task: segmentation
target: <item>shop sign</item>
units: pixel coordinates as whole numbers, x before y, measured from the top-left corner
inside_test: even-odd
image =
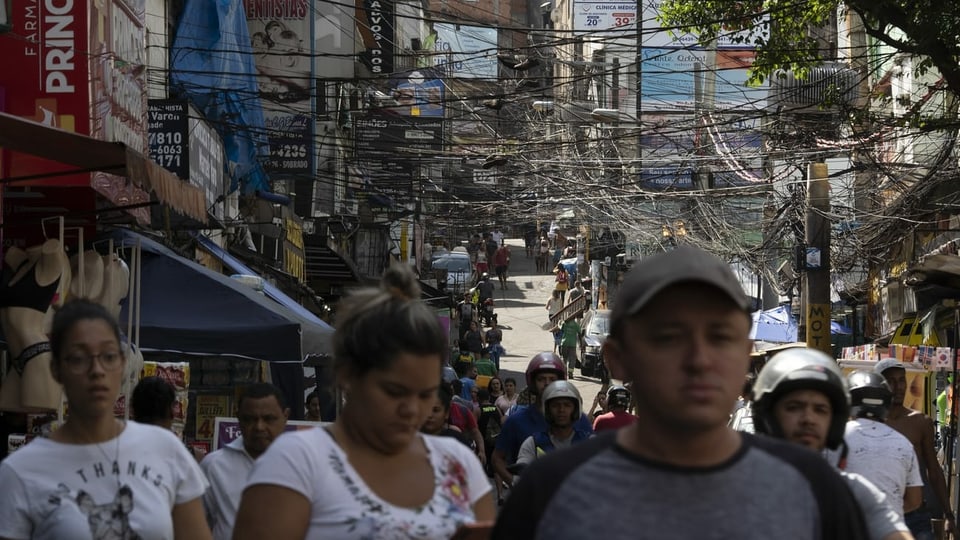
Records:
[[[394,71],[393,61],[395,37],[395,8],[393,0],[357,0],[356,7],[356,19],[363,43],[364,49],[360,54],[360,59],[370,70],[375,75],[388,75]]]
[[[224,148],[219,135],[186,100],[149,100],[149,133],[150,155],[153,160],[182,179],[202,189],[205,194],[206,204],[217,219],[223,220],[223,204],[216,204],[217,198],[226,194],[226,176],[224,170]]]
[[[147,148],[144,8],[135,9],[120,0],[97,2],[86,0],[28,0],[12,3],[11,33],[0,36],[0,58],[4,58],[4,69],[0,71],[0,85],[8,89],[6,108],[8,112],[49,126],[90,136],[100,140],[121,142],[136,151],[145,152]],[[90,186],[118,206],[148,202],[146,191],[132,185],[124,178],[103,173],[77,173],[18,183],[16,185],[65,186]],[[8,173],[13,177],[67,172],[72,167],[24,154],[10,152]],[[130,212],[144,223],[149,223],[149,213],[145,208]]]
[[[417,168],[443,149],[443,120],[420,117],[400,117],[384,115],[370,115],[354,118],[354,139],[357,170],[360,179],[359,186],[361,190],[366,186],[372,187],[377,193],[392,198],[395,203],[405,203],[413,201],[413,180]]]
[[[214,419],[215,430],[214,428],[212,450],[218,450],[232,442],[241,436],[238,419],[233,417],[218,417]],[[316,422],[292,420],[288,420],[284,430],[286,432],[291,432],[311,429],[322,426],[329,425],[329,422]]]

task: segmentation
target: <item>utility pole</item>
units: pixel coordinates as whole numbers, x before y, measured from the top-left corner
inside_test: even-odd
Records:
[[[831,338],[830,269],[830,239],[831,229],[830,222],[826,215],[830,209],[828,170],[827,164],[821,161],[808,164],[807,203],[805,237],[807,249],[807,262],[804,274],[803,295],[807,346],[824,352],[832,356]]]
[[[642,147],[641,143],[642,139],[642,68],[643,8],[640,2],[636,2],[636,34],[635,38],[636,44],[636,55],[635,59],[636,69],[636,86],[635,105],[636,127],[636,153],[637,165],[636,167],[637,175],[635,182],[639,184],[642,174]]]

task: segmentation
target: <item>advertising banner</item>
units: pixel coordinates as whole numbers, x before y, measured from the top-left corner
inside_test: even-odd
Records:
[[[692,174],[696,166],[702,165],[713,173],[713,185],[718,188],[751,185],[761,182],[765,177],[762,166],[760,122],[758,118],[745,118],[741,115],[727,115],[715,113],[698,121],[693,115],[675,114],[655,114],[645,115],[646,128],[640,140],[643,159],[648,166],[641,174],[641,180],[649,187],[694,188]]]
[[[442,118],[444,114],[444,82],[440,79],[426,79],[417,71],[413,71],[406,79],[398,79],[392,89],[391,93],[400,106],[386,108],[390,112],[405,116],[413,116]]]
[[[12,33],[0,35],[0,54],[4,67],[0,72],[0,85],[7,88],[7,112],[51,126],[104,140],[121,142],[140,153],[147,150],[144,2],[69,0],[54,3],[29,0],[12,4]],[[103,173],[78,173],[16,183],[19,185],[64,186],[90,186],[119,207],[149,201],[147,193],[124,178]],[[70,167],[20,153],[8,153],[9,176],[41,175],[67,171]],[[142,223],[149,223],[149,213],[146,209],[130,210]]]
[[[360,59],[370,70],[375,75],[388,75],[394,70],[395,26],[395,8],[393,0],[356,0],[356,16],[357,26],[360,32],[364,49],[360,54]]]
[[[269,172],[273,180],[283,179],[283,175],[312,174],[312,164],[314,151],[312,114],[314,102],[311,89],[313,83],[312,14],[308,0],[245,0],[244,4],[257,74],[257,82],[270,149],[269,158],[263,167]]]
[[[635,30],[635,25],[637,13],[637,2],[582,1],[574,0],[573,9],[574,32],[590,33],[616,29],[626,30],[630,27]]]
[[[643,84],[641,90],[642,107],[644,111],[658,112],[683,110],[692,112],[697,98],[695,94],[698,63],[702,82],[707,78],[707,52],[696,49],[643,48],[642,53]],[[716,53],[716,67],[713,71],[715,86],[712,102],[714,110],[760,110],[766,106],[767,87],[752,87],[747,85],[748,70],[755,58],[754,51],[723,50]]]
[[[497,80],[498,74],[498,32],[496,28],[479,27],[447,23],[433,23],[436,34],[435,49],[435,64],[439,67],[443,67],[448,77]]]

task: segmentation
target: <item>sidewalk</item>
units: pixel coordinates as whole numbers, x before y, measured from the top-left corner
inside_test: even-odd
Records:
[[[501,378],[514,377],[520,389],[525,386],[524,373],[528,362],[536,353],[553,350],[553,335],[542,329],[542,325],[549,320],[545,306],[554,288],[554,274],[536,274],[534,257],[526,257],[523,239],[505,239],[511,251],[511,259],[508,275],[508,288],[504,291],[497,286],[494,297],[495,307],[499,324],[503,331],[503,345],[507,352],[501,359]],[[600,387],[599,379],[584,378],[577,373],[573,381],[581,394],[584,406],[584,412],[588,412]],[[497,280],[492,274],[490,279]]]

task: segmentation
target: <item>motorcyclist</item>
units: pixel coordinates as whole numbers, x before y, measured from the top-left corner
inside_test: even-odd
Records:
[[[526,403],[521,406],[518,395],[518,405],[510,413],[497,440],[493,454],[494,468],[508,486],[512,483],[513,476],[506,467],[515,462],[522,443],[530,436],[537,432],[546,431],[549,427],[543,413],[540,397],[547,386],[555,381],[566,379],[566,370],[563,362],[557,355],[550,352],[541,352],[534,356],[528,364],[526,371],[527,388],[520,394],[526,394]],[[592,434],[592,423],[582,412],[575,428]]]
[[[631,404],[631,395],[629,390],[625,386],[619,385],[613,385],[606,392],[606,404],[607,412],[598,416],[594,421],[593,428],[596,433],[607,430],[615,430],[632,424],[637,421],[637,417],[627,412]]]
[[[912,442],[884,422],[891,403],[893,394],[883,376],[871,370],[857,370],[848,375],[847,381],[851,396],[851,418],[845,427],[845,443],[849,448],[849,456],[846,465],[846,470],[863,475],[886,494],[892,506],[903,515],[918,508],[922,504],[923,481],[920,475],[918,460]]]
[[[558,380],[547,386],[543,392],[542,411],[548,426],[546,430],[537,432],[528,437],[522,444],[518,454],[517,463],[528,464],[542,455],[556,449],[566,448],[573,444],[587,439],[591,436],[591,432],[575,428],[575,424],[580,417],[582,408],[582,400],[579,392],[571,382],[564,380]]]
[[[804,348],[791,348],[774,355],[758,375],[752,389],[754,427],[756,432],[799,444],[817,452],[841,447],[850,410],[850,395],[842,373],[834,360],[820,351]],[[872,540],[903,540],[913,538],[901,516],[890,505],[886,496],[862,475],[840,471],[859,505]]]
[[[476,286],[479,292],[479,305],[483,307],[485,300],[493,298],[495,287],[488,273],[484,272],[481,276],[479,283]]]

